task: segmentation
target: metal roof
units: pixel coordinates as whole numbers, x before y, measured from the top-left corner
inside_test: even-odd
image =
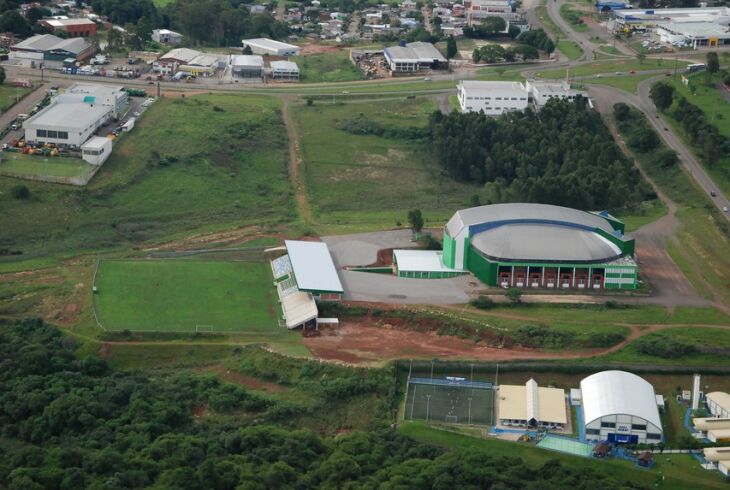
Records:
[[[203,54],[199,51],[187,48],[175,48],[165,54],[158,59],[161,61],[172,59],[182,61],[188,63],[195,59],[197,57]]]
[[[723,392],[709,392],[705,397],[706,399],[711,401],[715,404],[719,406],[725,411],[730,412],[730,394]]]
[[[257,67],[262,68],[264,64],[263,57],[259,55],[232,55],[231,65],[235,68],[236,67]]]
[[[693,418],[693,424],[697,430],[704,431],[716,429],[730,429],[730,418],[722,418],[708,417],[706,418]]]
[[[524,385],[500,385],[497,393],[498,401],[498,417],[502,419],[523,420],[528,421],[534,417],[538,422],[557,423],[563,424],[567,423],[566,403],[564,390],[555,388],[539,387],[533,379]]]
[[[447,224],[446,228],[450,237],[456,237],[464,227],[480,224],[508,221],[522,220],[562,222],[580,225],[590,228],[600,228],[612,234],[614,230],[607,221],[599,216],[575,209],[559,206],[531,203],[506,203],[502,204],[488,205],[470,208],[457,211]]]
[[[46,108],[24,122],[23,127],[36,126],[84,130],[110,111],[110,107],[98,104],[94,105],[80,102],[71,102],[67,103],[56,103]]]
[[[270,66],[272,70],[277,71],[292,72],[299,73],[299,67],[295,62],[283,60],[278,61],[271,61]]]
[[[584,417],[584,421],[586,425],[603,417],[620,414],[629,415],[641,418],[654,425],[656,430],[663,431],[655,397],[653,386],[642,378],[631,373],[615,370],[610,370],[597,373],[583,379],[580,384]]]
[[[730,461],[730,447],[709,447],[703,449],[704,456],[706,460],[714,462],[719,461]]]
[[[544,224],[509,224],[478,233],[471,240],[472,246],[489,258],[510,261],[574,262],[579,263],[608,262],[624,254],[619,247],[604,237],[592,231],[565,226]]]
[[[443,251],[417,250],[393,250],[393,255],[399,271],[418,272],[460,272],[455,269],[448,268],[443,263]]]
[[[15,49],[38,51],[44,52],[54,50],[64,50],[76,54],[83,52],[91,46],[89,42],[80,37],[65,39],[49,34],[33,36],[12,46]]]
[[[80,25],[95,25],[95,22],[87,18],[68,18],[66,19],[41,19],[41,22],[47,23],[49,25],[55,27],[62,27]]]
[[[266,49],[273,49],[277,50],[282,49],[300,49],[300,47],[292,44],[284,43],[279,41],[273,40],[266,38],[257,38],[253,39],[248,39],[242,40],[242,45],[248,45],[254,47],[260,47]]]
[[[442,55],[434,45],[430,43],[420,42],[409,43],[404,46],[394,46],[385,48],[384,52],[395,62],[408,62],[431,63],[435,60],[441,62],[447,62],[446,58]]]
[[[469,91],[480,92],[494,92],[515,91],[527,92],[526,87],[521,82],[511,81],[470,81],[464,80],[460,82],[460,86]]]
[[[342,293],[344,291],[326,243],[322,242],[296,241],[287,240],[285,243],[296,280],[299,289],[305,291]]]
[[[291,329],[317,318],[318,312],[315,301],[311,294],[303,291],[297,291],[280,298],[284,317],[287,327]]]
[[[82,149],[101,149],[111,141],[108,138],[96,136],[92,137],[88,140],[82,145]]]

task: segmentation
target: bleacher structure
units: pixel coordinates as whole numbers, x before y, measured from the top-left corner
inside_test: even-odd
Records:
[[[292,329],[303,326],[317,318],[318,312],[315,300],[311,293],[300,291],[297,284],[293,271],[290,259],[288,255],[284,255],[271,261],[271,266],[277,291],[283,314],[285,324],[287,328]]]

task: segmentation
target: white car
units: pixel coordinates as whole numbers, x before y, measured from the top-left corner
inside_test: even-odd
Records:
[[[728,207],[726,206],[723,207],[723,212],[727,212],[726,213],[728,212]]]

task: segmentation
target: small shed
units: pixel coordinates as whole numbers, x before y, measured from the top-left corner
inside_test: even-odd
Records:
[[[112,150],[112,140],[108,138],[96,136],[91,138],[81,146],[83,160],[90,164],[99,166],[102,165],[111,154]]]
[[[571,388],[570,393],[570,400],[571,406],[580,406],[582,401],[582,393],[580,389],[575,388]]]

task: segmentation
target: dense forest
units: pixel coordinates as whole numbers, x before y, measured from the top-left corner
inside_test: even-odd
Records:
[[[436,111],[430,118],[429,125],[432,148],[441,166],[455,179],[487,186],[493,202],[512,201],[536,202],[566,206],[589,210],[631,207],[655,196],[632,163],[621,153],[601,119],[599,114],[588,107],[586,99],[578,98],[575,103],[553,99],[538,114],[531,110],[512,112],[496,118],[479,113],[451,113],[447,117]]]
[[[245,489],[324,488],[443,488],[548,489],[637,488],[615,476],[582,467],[576,470],[553,460],[534,470],[517,458],[498,457],[475,449],[447,451],[416,442],[391,431],[385,412],[368,432],[356,431],[333,438],[297,426],[293,410],[280,407],[270,397],[202,375],[111,370],[102,359],[94,357],[76,359],[74,341],[40,321],[0,322],[0,428],[0,487],[13,490],[103,488]],[[285,361],[285,369],[274,372],[271,362],[251,361],[245,370],[282,383],[309,383],[313,395],[324,398],[327,404],[366,392],[382,398],[387,407],[394,398],[392,375],[385,370],[360,370],[295,360]],[[193,409],[200,404],[207,406],[213,416],[196,417]]]

